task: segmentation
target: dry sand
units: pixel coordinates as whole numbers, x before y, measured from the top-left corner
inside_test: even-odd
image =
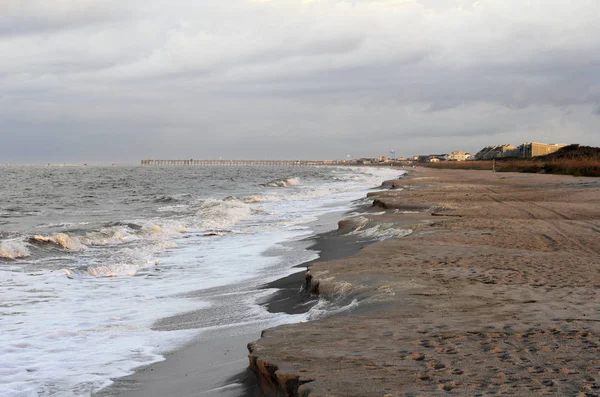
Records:
[[[403,188],[371,194],[378,208],[387,210],[386,214],[368,216],[369,222],[394,222],[413,229],[413,234],[367,246],[353,257],[314,263],[311,267],[312,278],[319,282],[319,292],[325,296],[343,291],[360,299],[358,309],[351,313],[307,323],[282,326],[264,331],[262,338],[250,345],[250,360],[266,395],[337,396],[476,396],[499,395],[530,396],[550,395],[567,396],[600,396],[600,256],[600,180],[595,178],[472,171],[418,169],[392,185]],[[397,210],[422,212],[406,214]]]

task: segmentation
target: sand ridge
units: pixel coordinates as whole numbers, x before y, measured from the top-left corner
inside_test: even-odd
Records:
[[[384,219],[414,220],[414,234],[367,246],[352,257],[313,264],[310,269],[314,277],[348,285],[361,292],[359,309],[354,312],[308,323],[288,325],[264,331],[261,339],[250,345],[252,359],[271,365],[281,379],[296,379],[280,390],[280,395],[325,396],[476,396],[499,395],[534,396],[549,395],[572,396],[593,396],[600,395],[600,211],[600,184],[599,179],[549,175],[495,173],[480,171],[417,169],[405,178],[387,185],[399,189],[370,193],[377,206],[387,211]],[[402,214],[407,208],[422,208],[419,214]]]

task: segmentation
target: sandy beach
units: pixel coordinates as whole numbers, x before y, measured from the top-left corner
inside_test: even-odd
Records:
[[[263,396],[433,396],[444,395],[471,396],[500,395],[533,396],[543,395],[592,396],[600,394],[600,300],[597,293],[600,287],[600,181],[596,178],[451,170],[415,169],[402,179],[385,183],[389,190],[369,194],[374,203],[372,214],[340,223],[340,233],[378,225],[412,231],[410,235],[367,245],[353,256],[311,263],[312,289],[324,298],[357,299],[358,305],[353,311],[312,322],[286,325],[264,331],[262,337],[249,345],[251,368],[257,373]]]
[[[0,137],[0,397],[298,397],[537,396],[600,396],[600,0],[144,0],[0,0]]]
[[[264,325],[251,323],[244,326],[236,326],[203,332],[195,339],[182,348],[172,351],[165,355],[165,360],[154,364],[138,368],[132,375],[114,379],[114,384],[93,395],[97,397],[157,397],[172,396],[183,397],[187,396],[252,397],[261,393],[254,374],[248,367],[248,342],[259,338]],[[273,292],[258,300],[258,304],[262,305],[271,313],[299,314],[308,312],[318,301],[318,297],[307,294],[300,293],[306,268],[321,261],[332,260],[350,256],[360,251],[362,245],[352,236],[348,236],[342,231],[322,232],[334,228],[342,213],[327,213],[311,224],[317,234],[297,242],[290,243],[290,248],[299,249],[305,246],[320,253],[318,259],[298,265],[297,271],[289,276],[262,285],[260,290]],[[185,313],[160,320],[153,325],[155,330],[170,330],[182,328],[198,328],[202,312]],[[194,297],[210,296],[222,288],[202,290],[189,294]],[[258,292],[250,288],[248,293],[254,295]],[[343,299],[338,304],[344,305]]]

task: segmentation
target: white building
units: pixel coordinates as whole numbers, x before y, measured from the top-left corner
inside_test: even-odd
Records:
[[[444,158],[448,161],[465,161],[471,159],[472,155],[468,153],[461,151],[455,151],[449,154]]]

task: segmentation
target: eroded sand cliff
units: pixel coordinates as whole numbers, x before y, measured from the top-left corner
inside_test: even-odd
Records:
[[[541,395],[582,396],[600,394],[600,238],[600,183],[599,179],[562,176],[419,169],[387,186],[401,189],[374,193],[369,195],[386,214],[367,216],[369,224],[397,222],[414,230],[412,234],[367,246],[352,257],[312,264],[311,277],[329,292],[343,284],[346,294],[354,294],[361,301],[353,312],[307,323],[287,325],[265,331],[261,339],[249,345],[251,366],[258,374],[265,395],[314,396],[419,396],[455,395],[464,396],[503,395],[534,396]]]

